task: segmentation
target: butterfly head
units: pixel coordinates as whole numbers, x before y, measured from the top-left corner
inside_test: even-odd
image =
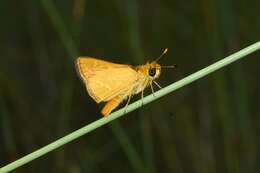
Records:
[[[136,68],[137,70],[138,71],[146,76],[148,76],[150,80],[153,80],[159,77],[161,73],[161,69],[164,68],[176,68],[177,66],[178,65],[162,66],[157,62],[164,56],[162,55],[166,54],[168,49],[166,48],[164,51],[158,58],[151,62],[148,62],[144,65],[139,66]]]
[[[151,79],[155,79],[159,77],[161,73],[161,68],[160,64],[159,64],[155,62],[150,62],[152,63],[147,63],[147,74]]]
[[[161,68],[176,68],[177,66],[178,65],[162,66],[157,62],[164,56],[162,55],[165,55],[167,53],[168,49],[166,48],[160,56],[156,59],[150,63],[147,63],[148,69],[147,74],[148,74],[150,78],[155,79],[159,77],[161,73]]]

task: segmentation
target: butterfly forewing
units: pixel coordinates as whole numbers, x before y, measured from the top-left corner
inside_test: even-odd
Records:
[[[112,63],[105,61],[92,58],[81,57],[77,59],[76,65],[79,73],[86,86],[88,92],[93,99],[98,103],[102,101],[107,101],[113,98],[118,95],[122,94],[130,90],[137,78],[137,72],[128,65],[124,65]]]

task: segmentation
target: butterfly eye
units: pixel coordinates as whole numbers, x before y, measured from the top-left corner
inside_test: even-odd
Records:
[[[154,77],[156,73],[156,68],[150,68],[149,71],[149,75],[152,77]]]

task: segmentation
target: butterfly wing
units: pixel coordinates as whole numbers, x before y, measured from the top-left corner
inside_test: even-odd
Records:
[[[122,94],[128,91],[132,86],[137,79],[137,72],[128,65],[117,64],[93,58],[85,57],[79,57],[76,61],[76,66],[80,76],[84,82],[86,86],[88,92],[91,97],[98,103],[102,101],[107,101],[113,98],[118,95]]]

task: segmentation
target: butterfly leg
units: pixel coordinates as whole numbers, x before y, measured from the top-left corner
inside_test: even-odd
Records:
[[[141,95],[142,107],[143,105],[143,100],[144,94],[144,90],[141,91]]]
[[[124,112],[125,113],[126,113],[128,105],[130,102],[132,95],[132,90],[130,94],[128,97],[128,99],[124,109],[125,109]]]
[[[156,85],[158,87],[161,89],[162,88],[154,79],[153,81]]]
[[[152,92],[153,96],[155,96],[154,91],[152,84],[152,83],[151,81],[150,85]]]

